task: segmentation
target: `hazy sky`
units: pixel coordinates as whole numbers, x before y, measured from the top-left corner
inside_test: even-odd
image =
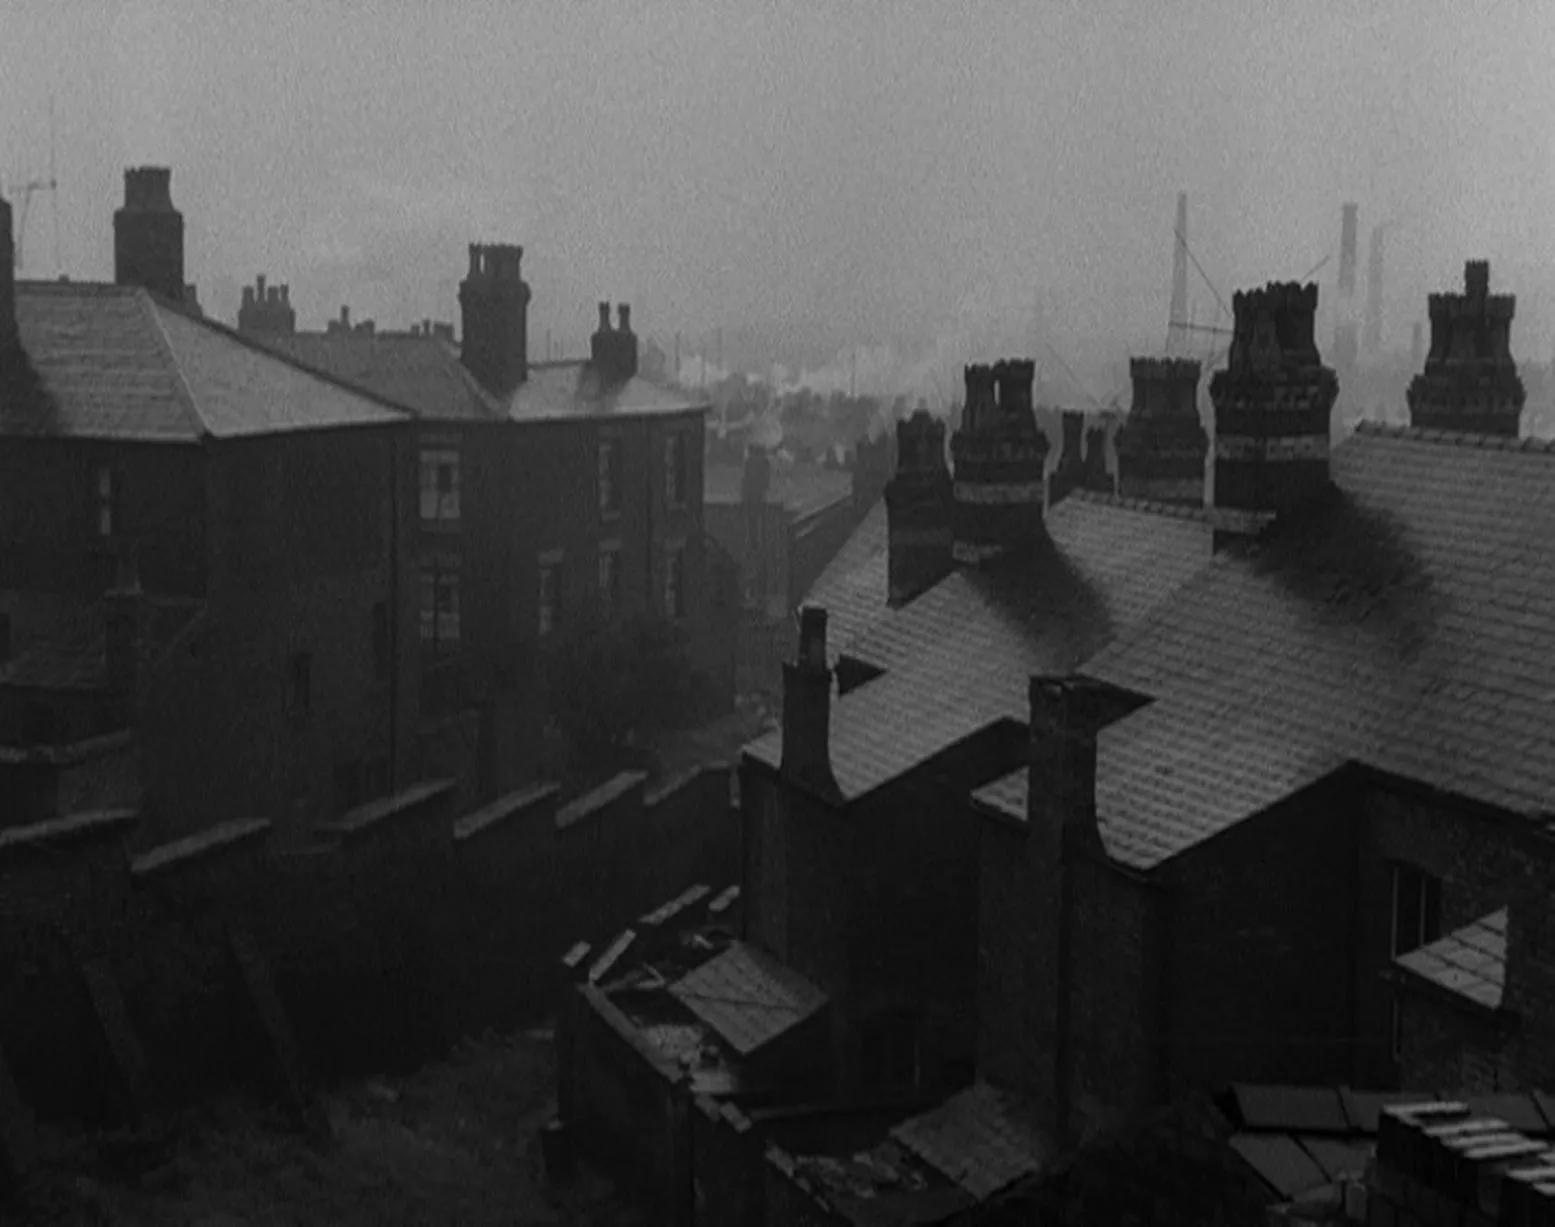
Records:
[[[0,0],[0,175],[7,188],[47,169],[49,97],[56,107],[62,272],[111,278],[111,221],[125,164],[168,163],[186,224],[188,271],[210,312],[231,320],[241,286],[259,272],[289,284],[304,326],[317,327],[342,304],[396,328],[425,315],[454,321],[469,240],[521,242],[534,295],[530,344],[538,351],[548,328],[577,352],[592,325],[596,298],[631,301],[640,333],[783,327],[844,341],[898,338],[1017,347],[1041,313],[1054,342],[1087,363],[1163,342],[1176,192],[1191,193],[1190,244],[1219,292],[1302,274],[1333,252],[1319,279],[1331,299],[1342,200],[1360,202],[1362,291],[1370,226],[1389,216],[1388,339],[1404,347],[1428,289],[1456,289],[1465,257],[1490,257],[1494,287],[1520,294],[1513,349],[1525,360],[1548,361],[1555,335],[1555,2],[1443,0],[920,3],[718,0],[712,3],[415,3]],[[54,273],[50,208],[38,197],[27,225],[27,273]],[[1212,311],[1211,292],[1194,276],[1197,314]]]

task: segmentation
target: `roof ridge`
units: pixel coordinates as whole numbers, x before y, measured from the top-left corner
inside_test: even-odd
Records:
[[[373,402],[403,417],[414,419],[417,415],[408,407],[369,390],[364,387],[302,362],[285,352],[271,347],[258,337],[249,335],[205,315],[191,316],[179,311],[181,317],[220,335],[263,357],[271,359],[346,392]],[[169,305],[167,309],[177,311],[176,307]]]
[[[1353,434],[1369,437],[1399,439],[1477,449],[1529,453],[1555,453],[1555,440],[1539,439],[1533,436],[1513,438],[1471,432],[1418,427],[1366,420],[1356,422]]]
[[[1170,518],[1187,519],[1210,523],[1214,518],[1215,508],[1147,499],[1082,489],[1078,489],[1070,492],[1050,509],[1060,507],[1063,502],[1074,498],[1100,505],[1164,516]]]
[[[162,351],[172,370],[181,407],[193,423],[195,436],[202,439],[210,436],[211,432],[202,415],[184,373],[182,364],[167,333],[165,322],[162,317],[162,303],[156,296],[141,287],[135,287],[133,297],[150,316]]]

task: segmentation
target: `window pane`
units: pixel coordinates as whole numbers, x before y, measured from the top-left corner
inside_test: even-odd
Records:
[[[1394,869],[1395,886],[1394,957],[1417,948],[1422,942],[1422,881],[1418,872],[1408,867],[1400,866]]]

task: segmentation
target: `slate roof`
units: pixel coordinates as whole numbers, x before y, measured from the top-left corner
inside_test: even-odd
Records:
[[[784,462],[774,459],[771,466],[770,479],[766,502],[780,504],[795,522],[808,519],[852,497],[852,472],[802,461]],[[732,505],[741,502],[744,465],[724,462],[705,465],[704,471],[704,503]]]
[[[138,288],[90,283],[20,282],[17,286],[17,326],[39,386],[0,400],[0,435],[65,437],[176,443],[348,426],[390,424],[404,416],[387,404],[293,364],[217,323],[191,317]]]
[[[755,947],[735,941],[724,950],[671,985],[668,991],[742,1057],[753,1053],[818,1012],[827,1003],[826,995],[793,971]]]
[[[962,1091],[929,1112],[903,1122],[892,1130],[891,1137],[980,1202],[1040,1170],[1052,1153],[1027,1108],[1010,1095],[980,1082]]]
[[[1210,518],[1188,510],[1168,510],[1105,496],[1076,494],[1049,510],[1048,541],[1035,557],[1010,567],[958,570],[907,605],[885,613],[855,639],[847,654],[885,671],[885,675],[834,701],[830,726],[832,768],[845,800],[856,799],[999,720],[1027,721],[1031,673],[1069,673],[1212,560]],[[781,760],[781,729],[775,729],[745,748],[755,760],[776,768]]]
[[[888,574],[888,522],[885,502],[883,497],[877,501],[824,570],[804,598],[803,603],[823,607],[828,613],[828,656],[831,663],[871,626],[888,612],[889,579]]]
[[[588,361],[530,364],[527,379],[512,393],[504,410],[514,421],[542,421],[597,417],[629,417],[672,414],[709,409],[708,396],[662,385],[639,376],[617,385],[604,385]]]
[[[1498,1009],[1502,1003],[1505,985],[1508,910],[1502,908],[1425,946],[1400,956],[1395,961],[1399,966],[1487,1008]]]
[[[404,334],[298,333],[260,338],[261,343],[304,364],[365,389],[407,409],[423,420],[458,421],[500,420],[505,416],[499,402],[488,394],[461,363],[457,346],[440,337]]]
[[[1546,445],[1364,425],[1331,455],[1337,493],[1323,506],[1274,528],[1257,551],[1247,557],[1223,556],[1085,668],[1097,677],[1155,700],[1102,733],[1096,797],[1103,838],[1113,857],[1139,868],[1155,865],[1352,760],[1539,819],[1555,804],[1555,550],[1555,461]]]

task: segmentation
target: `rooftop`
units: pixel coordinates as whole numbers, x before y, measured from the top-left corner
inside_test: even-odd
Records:
[[[886,673],[834,701],[830,728],[832,769],[845,799],[854,800],[998,721],[1027,719],[1029,676],[1034,673],[1068,673],[1211,562],[1212,528],[1207,516],[1165,511],[1107,496],[1075,494],[1054,507],[1047,516],[1048,540],[1034,559],[1001,568],[958,570],[907,605],[882,613],[844,652]],[[777,728],[746,748],[754,759],[776,768],[781,760],[781,730]]]
[[[407,409],[423,420],[469,421],[500,420],[503,416],[499,403],[486,392],[462,364],[457,346],[438,336],[409,334],[296,333],[259,338],[263,344],[304,364],[361,387]]]
[[[665,415],[707,410],[710,404],[706,395],[661,385],[639,375],[621,384],[604,384],[588,361],[531,363],[527,379],[511,394],[506,412],[513,421],[549,421],[593,417],[628,417]]]
[[[1247,556],[1220,556],[1086,665],[1087,674],[1154,700],[1102,732],[1098,752],[1097,808],[1103,842],[1114,859],[1137,868],[1151,868],[1353,761],[1543,820],[1555,788],[1555,745],[1546,732],[1555,698],[1555,574],[1548,543],[1555,538],[1555,469],[1548,445],[1362,424],[1331,456],[1336,491],[1325,503],[1275,526]],[[1021,769],[977,793],[979,800],[1017,818],[1026,814],[1026,772]]]
[[[1505,985],[1508,910],[1502,908],[1429,944],[1399,956],[1395,961],[1399,966],[1486,1008],[1497,1009],[1502,1005]]]
[[[803,603],[824,608],[828,615],[828,652],[831,664],[835,664],[837,656],[887,613],[888,583],[888,522],[885,500],[877,501],[824,570],[806,595]]]
[[[404,417],[394,407],[278,356],[250,339],[209,320],[195,319],[139,288],[75,282],[18,282],[16,303],[20,337],[39,381],[36,390],[0,401],[0,435],[181,443],[350,426],[391,424]]]

